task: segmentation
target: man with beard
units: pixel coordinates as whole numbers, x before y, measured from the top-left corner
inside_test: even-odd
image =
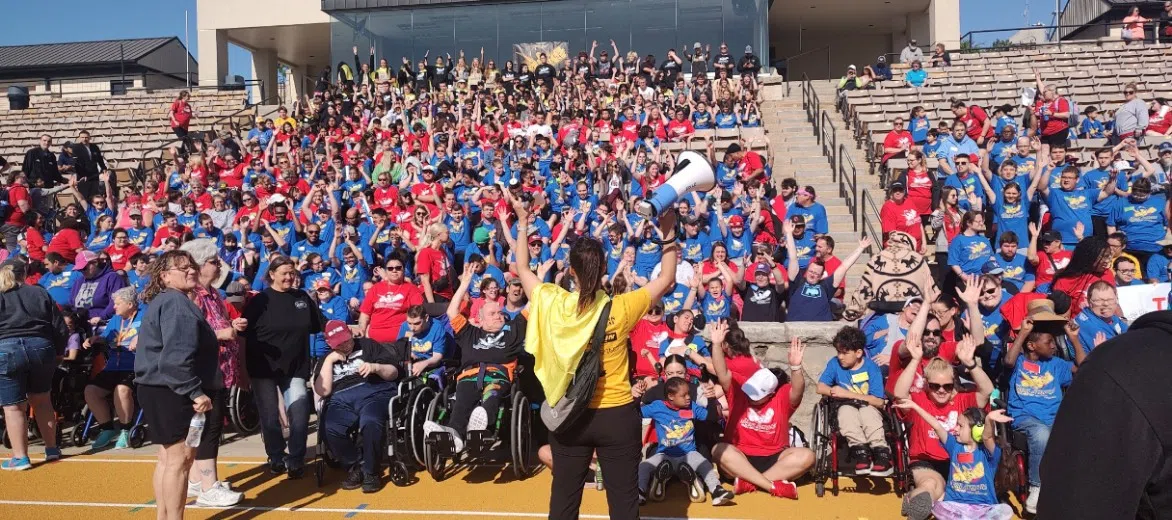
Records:
[[[925,380],[923,374],[924,367],[934,358],[939,357],[955,366],[958,360],[956,355],[957,341],[943,341],[943,328],[938,317],[931,312],[931,305],[922,305],[915,319],[908,330],[907,337],[919,342],[923,349],[923,353],[915,367],[917,373],[910,390],[914,392],[923,391]],[[907,346],[908,340],[902,340],[893,344],[888,370],[886,389],[889,394],[894,395],[894,386],[900,375],[913,362],[913,357]],[[984,330],[978,306],[980,291],[980,283],[968,283],[963,290],[958,290],[958,295],[968,308],[969,330]]]
[[[1172,177],[1172,142],[1162,142],[1158,148],[1158,159],[1154,165],[1156,171],[1153,185],[1165,185]]]

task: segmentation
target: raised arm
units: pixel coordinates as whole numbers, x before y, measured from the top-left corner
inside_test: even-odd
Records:
[[[712,342],[712,357],[713,371],[718,381],[727,394],[732,391],[732,376],[727,366],[723,349],[729,326],[727,321],[721,320],[714,323],[709,323],[706,327]]]
[[[526,297],[531,298],[533,292],[541,282],[537,276],[531,269],[529,265],[529,253],[527,245],[522,245],[513,248],[516,263],[515,267],[518,277],[521,281]],[[511,205],[517,217],[517,231],[519,237],[528,236],[528,211],[523,201],[513,197],[506,188],[503,195]]]
[[[656,278],[648,282],[645,287],[648,291],[652,301],[657,301],[674,288],[680,247],[676,230],[677,212],[673,209],[668,209],[659,215],[658,222],[663,244],[661,262],[661,271]]]
[[[841,266],[835,272],[833,278],[833,286],[836,287],[840,285],[847,275],[847,271],[857,262],[867,248],[869,248],[873,243],[870,237],[863,237],[860,241],[858,247],[843,261]],[[787,243],[792,242],[792,235],[787,239]],[[795,256],[791,252],[791,256]]]

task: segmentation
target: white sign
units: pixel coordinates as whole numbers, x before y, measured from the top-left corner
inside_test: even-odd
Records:
[[[1118,299],[1126,320],[1132,322],[1139,317],[1149,312],[1164,310],[1168,308],[1168,298],[1172,283],[1160,283],[1158,284],[1148,284],[1122,287],[1118,288]]]

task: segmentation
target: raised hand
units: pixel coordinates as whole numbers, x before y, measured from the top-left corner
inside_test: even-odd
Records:
[[[1019,334],[1029,334],[1034,328],[1035,324],[1032,318],[1026,318],[1023,319]],[[1068,327],[1071,322],[1068,321]]]
[[[905,338],[904,343],[906,349],[913,360],[918,360],[923,358],[923,348],[922,343],[919,337],[913,338],[909,330],[909,335]]]
[[[806,346],[799,337],[795,336],[791,341],[790,348],[788,354],[788,361],[791,366],[801,366],[804,357],[804,353]]]
[[[987,414],[986,419],[987,422],[1002,423],[1008,423],[1012,421],[1012,417],[1008,416],[1004,410],[1000,409],[996,409]]]
[[[1080,329],[1080,327],[1075,320],[1071,319],[1072,320],[1068,320],[1064,326],[1064,330],[1065,330],[1068,336],[1076,336]]]
[[[971,335],[965,334],[958,343],[956,349],[956,357],[966,366],[971,366],[975,364],[975,357],[976,343]]]
[[[967,304],[975,304],[979,302],[980,292],[980,287],[979,278],[974,275],[965,275],[964,280],[965,286],[963,290],[958,290],[958,296]]]
[[[1107,341],[1107,337],[1104,331],[1099,331],[1095,336],[1092,344],[1096,347]]]
[[[708,324],[707,328],[712,342],[714,344],[723,344],[726,338],[729,329],[728,322],[724,320],[719,320],[715,322]]]

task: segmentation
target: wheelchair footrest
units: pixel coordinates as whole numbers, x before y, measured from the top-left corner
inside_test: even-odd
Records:
[[[447,432],[431,432],[426,439],[425,442],[432,446],[436,453],[445,458],[452,458],[456,455],[455,450],[454,442],[451,434]]]
[[[498,439],[495,434],[487,430],[469,432],[466,444],[466,449],[470,457],[476,457],[490,450],[496,443]]]

